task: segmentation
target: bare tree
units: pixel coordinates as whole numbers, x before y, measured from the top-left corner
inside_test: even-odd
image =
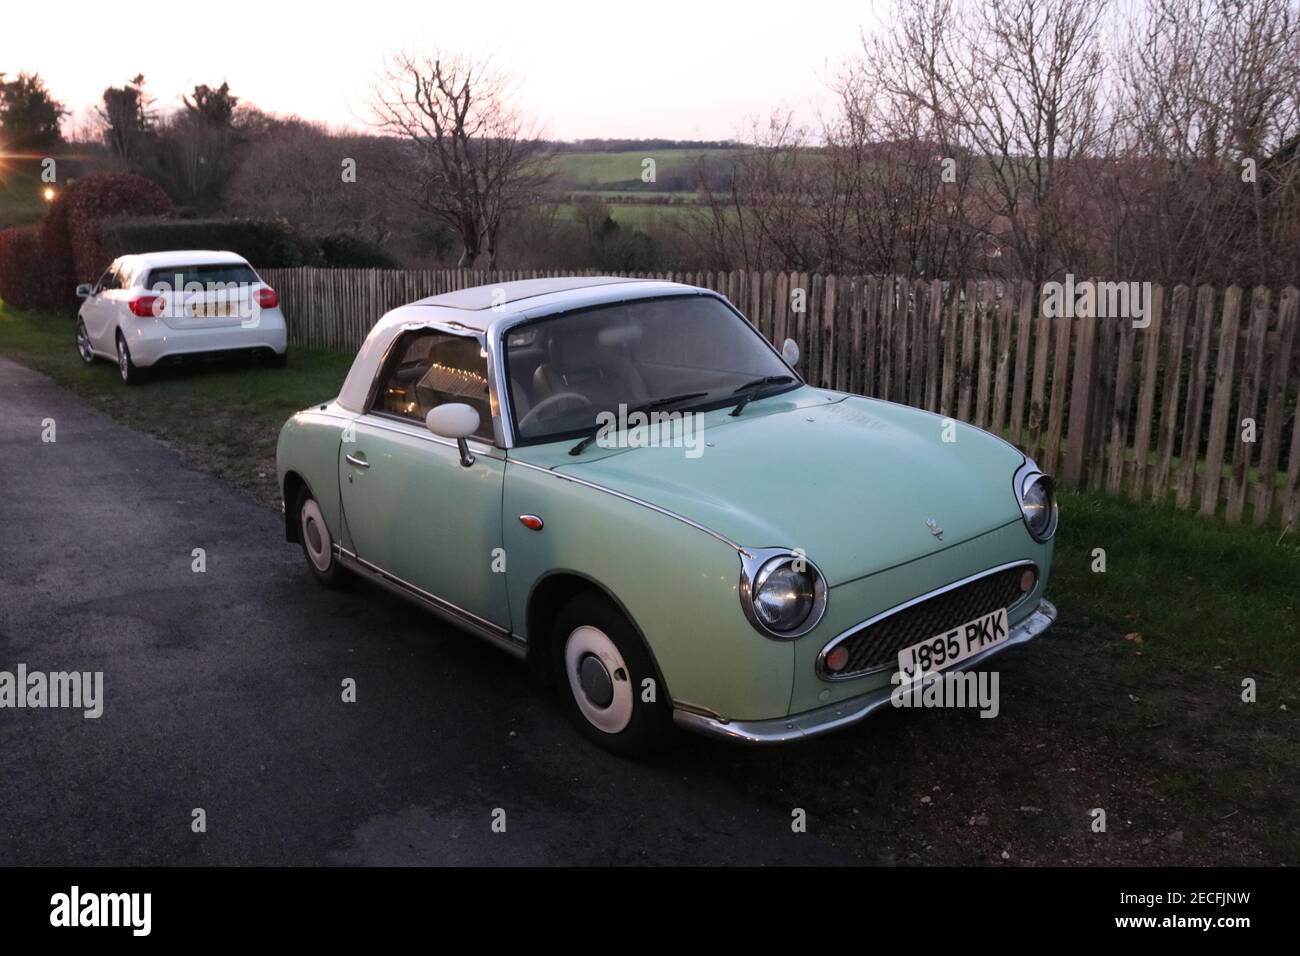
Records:
[[[1130,24],[1129,49],[1121,75],[1121,105],[1116,167],[1108,185],[1113,207],[1131,226],[1115,243],[1113,268],[1190,282],[1265,282],[1297,280],[1300,236],[1300,5],[1294,0],[1153,0]]]
[[[324,126],[296,119],[267,119],[263,120],[263,128],[252,135],[226,191],[226,206],[237,215],[283,219],[315,236],[350,234],[379,245],[389,242],[398,226],[408,228],[415,226],[394,182],[406,171],[398,154],[401,146],[396,140],[369,136],[332,135]]]
[[[417,199],[422,209],[457,235],[462,243],[460,265],[473,266],[485,257],[488,268],[497,268],[502,223],[540,198],[550,180],[543,160],[545,148],[538,125],[516,105],[514,83],[508,75],[494,68],[491,59],[439,54],[419,55],[402,52],[393,56],[370,96],[371,121],[379,130],[406,138],[415,150],[419,170]]]
[[[990,238],[1007,244],[1022,274],[1037,281],[1063,268],[1073,225],[1071,205],[1086,188],[1071,175],[1081,167],[1073,161],[1092,155],[1102,141],[1101,86],[1104,69],[1101,26],[1107,0],[989,0],[980,4],[950,0],[905,0],[890,32],[866,44],[865,63],[887,96],[920,109],[944,142],[960,147],[980,163],[979,190],[972,197],[986,199]]]

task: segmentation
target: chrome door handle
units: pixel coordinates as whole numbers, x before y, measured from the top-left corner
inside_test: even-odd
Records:
[[[347,454],[345,457],[347,462],[357,467],[364,468],[370,468],[370,463],[363,457],[357,457],[351,454]]]

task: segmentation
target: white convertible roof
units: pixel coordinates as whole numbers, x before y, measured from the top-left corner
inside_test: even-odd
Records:
[[[531,318],[627,300],[677,294],[713,294],[708,290],[673,282],[609,276],[580,276],[522,280],[470,288],[426,298],[390,311],[374,325],[360,349],[337,399],[340,405],[354,411],[362,410],[380,362],[394,338],[407,329],[433,326],[484,336],[488,350],[495,351],[495,341],[502,330]]]
[[[418,301],[416,305],[436,306],[471,311],[480,311],[500,305],[511,304],[527,299],[573,290],[607,285],[643,281],[615,276],[571,276],[522,280],[474,287],[443,294]]]

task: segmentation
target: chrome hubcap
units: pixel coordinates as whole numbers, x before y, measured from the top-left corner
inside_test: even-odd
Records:
[[[596,706],[603,709],[609,707],[613,700],[614,693],[613,682],[603,663],[595,655],[589,654],[584,656],[579,666],[579,678],[581,686],[588,700]]]
[[[79,352],[84,361],[92,361],[93,355],[85,328],[83,324],[79,324],[77,332],[77,344]]]
[[[128,354],[124,343],[119,341],[117,346],[118,356],[118,363],[121,375],[123,379],[128,378],[129,372],[129,364]]]

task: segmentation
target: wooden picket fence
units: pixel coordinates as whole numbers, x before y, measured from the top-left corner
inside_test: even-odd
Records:
[[[958,283],[783,273],[722,272],[647,276],[706,287],[724,294],[774,343],[793,337],[801,349],[801,370],[810,383],[922,407],[990,430],[1020,447],[1066,487],[1099,489],[1225,516],[1229,522],[1278,523],[1292,529],[1300,515],[1300,372],[1297,368],[1297,289],[1153,287],[1148,327],[1117,317],[1051,318],[1043,314],[1041,291],[1029,282],[986,281]],[[421,298],[472,286],[563,274],[554,272],[458,270],[268,269],[262,275],[279,291],[295,343],[334,349],[354,350],[384,311]]]

